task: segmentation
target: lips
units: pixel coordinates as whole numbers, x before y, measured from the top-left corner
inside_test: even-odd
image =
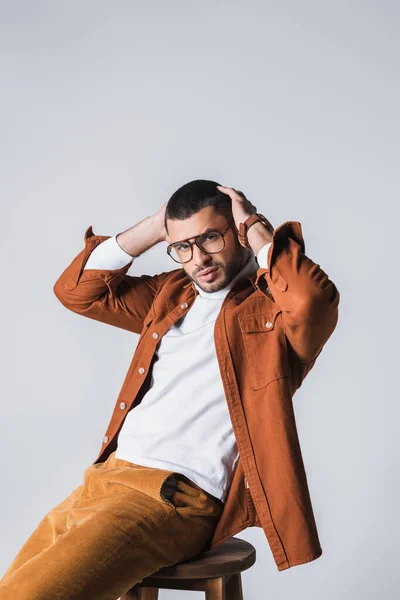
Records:
[[[207,274],[217,269],[217,267],[214,267],[205,269],[204,270],[199,272],[199,273],[197,274],[202,276]]]

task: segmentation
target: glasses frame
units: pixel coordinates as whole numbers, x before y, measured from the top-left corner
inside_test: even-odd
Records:
[[[203,233],[196,236],[193,236],[194,240],[193,242],[188,241],[193,238],[189,238],[172,243],[168,245],[167,250],[168,255],[176,262],[179,264],[184,264],[192,260],[193,256],[193,248],[194,244],[203,252],[206,254],[211,254],[220,252],[224,250],[225,246],[225,236],[231,227],[232,229],[232,224],[229,223],[227,227],[223,232],[217,229],[210,229]],[[198,238],[213,232],[219,233],[222,236],[223,244],[222,248],[216,252],[211,252],[204,250],[198,242]],[[187,243],[190,245],[191,255],[189,259],[182,262],[175,259],[171,254],[172,249],[176,244]]]

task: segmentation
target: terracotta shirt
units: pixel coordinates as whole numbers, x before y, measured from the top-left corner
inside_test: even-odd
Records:
[[[307,254],[301,224],[296,221],[286,221],[274,230],[264,266],[236,281],[223,299],[214,323],[214,345],[224,396],[237,446],[238,454],[223,509],[209,545],[214,548],[248,527],[262,527],[279,571],[315,560],[322,554],[296,423],[293,396],[315,365],[319,356],[336,327],[340,297],[337,287],[320,265]],[[120,433],[129,415],[133,422],[137,408],[150,390],[160,342],[175,325],[189,317],[199,297],[199,291],[181,267],[153,274],[127,275],[132,262],[115,269],[85,267],[93,250],[112,236],[95,234],[90,225],[84,233],[83,246],[61,273],[53,286],[54,294],[68,310],[107,325],[118,327],[139,335],[135,350],[103,435],[94,464],[104,462],[116,448]],[[185,400],[194,402],[189,388]]]

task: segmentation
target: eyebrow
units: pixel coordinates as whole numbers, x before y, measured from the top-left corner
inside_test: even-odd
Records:
[[[172,245],[180,243],[189,241],[192,238],[197,237],[204,234],[209,232],[210,231],[217,231],[219,230],[215,227],[209,227],[203,232],[199,234],[196,235],[198,236],[192,236],[188,238],[174,242]]]

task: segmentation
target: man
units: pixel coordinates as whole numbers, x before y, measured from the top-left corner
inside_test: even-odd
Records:
[[[49,512],[19,552],[0,583],[0,598],[7,592],[14,600],[116,598],[162,566],[176,563],[218,545],[250,525],[264,528],[278,571],[311,561],[322,555],[294,420],[292,398],[335,328],[338,316],[339,292],[323,270],[306,256],[300,222],[287,222],[276,229],[240,191],[206,180],[196,180],[183,185],[157,213],[114,237],[94,235],[90,226],[85,233],[85,247],[58,278],[53,290],[63,305],[78,314],[141,334],[96,461],[86,469],[83,484]],[[161,241],[168,242],[167,252],[178,268],[155,275],[128,276],[127,271],[143,252]]]

